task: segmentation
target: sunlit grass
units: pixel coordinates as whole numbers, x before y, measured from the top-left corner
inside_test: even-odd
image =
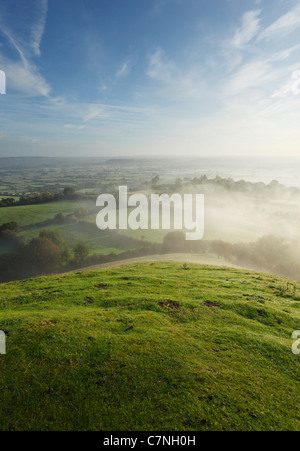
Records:
[[[291,333],[300,328],[299,287],[293,283],[293,290],[288,288],[286,280],[244,271],[229,269],[167,263],[141,265],[36,279],[0,285],[0,329],[7,332],[7,356],[0,356],[0,430],[7,430],[268,430],[300,430],[299,415],[300,359],[291,353]]]

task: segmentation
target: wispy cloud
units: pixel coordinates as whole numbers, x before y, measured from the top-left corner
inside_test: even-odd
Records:
[[[244,14],[243,19],[242,28],[237,29],[234,37],[231,43],[234,47],[238,48],[242,48],[246,44],[247,44],[259,33],[260,27],[261,17],[260,19],[261,10],[256,10],[252,11],[249,11]]]
[[[36,9],[37,20],[33,25],[31,31],[31,42],[30,44],[34,53],[36,56],[40,56],[41,52],[40,51],[40,47],[43,35],[45,30],[46,22],[48,7],[48,0],[40,0],[37,4],[37,11]]]
[[[273,93],[272,98],[282,98],[282,99],[292,95],[299,95],[300,91],[300,71],[294,71],[292,75],[290,76],[289,80]]]
[[[203,66],[197,63],[190,65],[187,67],[182,66],[180,67],[168,57],[164,50],[159,47],[148,54],[148,67],[146,71],[147,76],[154,81],[159,82],[161,87],[156,93],[153,89],[152,96],[164,97],[170,100],[177,100],[190,101],[191,98],[196,101],[203,96],[205,89],[205,83],[203,75]]]
[[[21,13],[30,17],[30,20],[24,21],[24,25],[20,26],[17,21],[14,21],[14,15],[15,11],[14,2],[4,5],[5,13],[0,18],[0,31],[10,45],[18,54],[19,58],[7,57],[0,51],[0,61],[1,67],[5,70],[7,77],[8,89],[17,91],[27,96],[48,96],[50,93],[50,86],[41,74],[33,58],[41,55],[40,47],[45,28],[47,15],[48,0],[31,0],[29,5],[27,2],[21,5]]]
[[[154,13],[157,14],[162,14],[166,6],[167,6],[170,4],[178,4],[178,5],[182,4],[184,0],[156,0],[156,2],[154,6]]]
[[[116,71],[115,78],[118,79],[119,79],[127,77],[130,73],[132,69],[132,61],[131,59],[127,59],[121,66],[117,72]]]
[[[284,34],[292,31],[293,27],[300,26],[300,4],[280,18],[269,27],[262,29],[261,20],[262,10],[249,11],[244,14],[242,19],[243,23],[242,27],[237,30],[234,36],[231,40],[226,41],[224,55],[228,68],[228,76],[223,78],[223,92],[227,100],[232,96],[240,96],[240,105],[244,98],[246,102],[251,101],[250,93],[255,94],[253,100],[274,98],[274,91],[277,96],[282,95],[287,92],[291,85],[290,75],[297,69],[297,64],[291,62],[291,58],[300,48],[299,44],[282,49],[283,46],[281,42],[279,46],[273,45],[272,49],[266,49],[262,42],[263,39],[274,37],[282,32]],[[251,47],[247,46],[251,41]]]
[[[262,88],[266,84],[270,83],[271,79],[273,79],[274,75],[272,71],[271,65],[265,61],[258,60],[246,63],[240,69],[235,72],[229,80],[227,86],[227,93],[230,95],[240,95],[244,91],[250,89],[257,88],[255,89]]]
[[[71,54],[68,76],[78,63],[85,71],[73,71],[71,82],[64,69],[58,75],[62,99],[51,96],[51,87],[40,71],[38,65],[47,18],[47,0],[0,0],[0,37],[10,48],[0,47],[0,67],[6,71],[10,90],[14,90],[19,96],[3,96],[0,101],[4,107],[0,112],[1,125],[8,135],[0,139],[14,149],[9,137],[16,136],[17,148],[29,147],[32,142],[48,150],[56,142],[72,151],[99,152],[99,143],[105,143],[105,151],[113,145],[118,150],[128,148],[129,152],[152,151],[182,152],[183,147],[194,154],[205,148],[217,154],[224,150],[239,154],[241,147],[250,153],[254,150],[258,153],[262,150],[270,153],[284,145],[289,131],[288,148],[296,152],[300,134],[297,119],[300,106],[300,75],[300,46],[290,34],[300,26],[300,7],[286,7],[286,13],[274,21],[274,9],[271,20],[265,2],[256,1],[252,11],[248,6],[233,23],[234,14],[218,28],[218,21],[210,28],[211,21],[216,20],[213,13],[203,28],[198,25],[199,17],[191,19],[191,33],[183,34],[178,41],[169,37],[169,33],[159,33],[153,38],[155,31],[140,45],[118,45],[117,51],[111,46],[106,50],[107,33],[87,29],[89,38],[82,48],[74,47],[75,63]],[[187,8],[186,0],[158,0],[151,3],[149,24],[165,23],[166,29],[172,26],[172,18],[181,13],[175,5],[180,3]],[[7,5],[18,5],[23,8],[20,20],[15,21]],[[80,89],[83,78],[90,81],[88,89]],[[161,15],[153,18],[153,5]],[[56,44],[52,42],[49,54],[54,54]],[[79,36],[75,22],[72,36]],[[173,3],[173,10],[169,18],[169,8]],[[283,8],[281,0],[273,0]],[[193,7],[202,2],[194,0]],[[134,70],[134,83],[130,76]],[[212,7],[206,6],[209,14]],[[206,11],[203,7],[204,23]]]
[[[81,126],[73,124],[66,124],[65,123],[64,128],[70,130],[75,130],[79,131],[84,129],[86,127],[82,126]]]
[[[92,105],[86,105],[86,106],[83,112],[83,121],[86,123],[98,118],[103,117],[105,117],[105,109],[103,105],[99,106],[100,105],[96,105],[90,104]]]
[[[284,36],[289,34],[293,32],[300,27],[300,3],[292,9],[281,17],[271,25],[263,31],[262,31],[258,37],[258,41],[274,39],[275,38],[280,39]]]
[[[146,73],[150,78],[168,83],[172,80],[175,75],[176,77],[177,70],[176,65],[168,59],[164,51],[159,47],[152,52],[148,54],[148,59],[149,63],[148,68]]]
[[[295,70],[300,67],[298,63],[284,64],[277,64],[279,55],[278,54],[266,59],[256,59],[246,63],[233,73],[229,79],[225,82],[226,89],[226,93],[233,96],[240,95],[245,91],[254,90],[260,90],[262,96],[267,98],[273,94],[276,89],[280,86],[283,80],[290,78]]]
[[[150,118],[155,117],[155,112],[149,108],[140,108],[129,106],[124,106],[93,103],[70,103],[66,102],[60,105],[48,103],[42,107],[39,104],[38,108],[48,115],[49,119],[54,117],[59,118],[59,122],[66,120],[70,121],[63,126],[65,129],[77,131],[86,130],[91,134],[102,134],[112,127],[117,123],[121,130],[122,126],[133,128],[149,127],[149,122]]]
[[[0,53],[0,65],[4,68],[7,77],[8,87],[9,90],[13,90],[24,95],[29,96],[42,96],[49,97],[51,89],[50,86],[40,73],[36,65],[28,61],[20,61],[14,62],[5,58]]]

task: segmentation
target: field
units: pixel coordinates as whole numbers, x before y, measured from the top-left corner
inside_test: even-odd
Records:
[[[1,208],[0,212],[1,224],[7,223],[11,221],[16,221],[22,226],[34,224],[45,221],[54,217],[57,213],[69,214],[73,213],[76,208],[78,208],[78,202],[72,200],[66,201],[56,202],[38,205],[33,205],[13,207],[9,207]]]
[[[99,271],[88,271],[0,285],[0,328],[7,333],[7,354],[0,357],[0,395],[1,401],[0,430],[171,430],[300,430],[299,413],[300,359],[291,352],[291,333],[300,328],[300,286],[288,280],[247,271],[205,266],[175,264],[170,261],[127,266]]]
[[[16,280],[32,276],[63,272],[121,258],[140,257],[158,253],[201,253],[224,258],[229,264],[299,280],[300,268],[299,253],[300,189],[285,186],[274,180],[270,183],[226,178],[214,175],[209,166],[215,167],[216,162],[207,163],[203,160],[159,160],[117,159],[112,160],[96,159],[47,159],[21,158],[17,159],[1,159],[0,164],[0,255],[0,281]],[[204,218],[205,222],[204,239],[193,246],[188,243],[180,244],[180,237],[171,234],[174,230],[173,217],[167,230],[151,230],[151,209],[149,208],[149,230],[120,230],[103,233],[96,227],[96,218],[101,208],[95,206],[99,194],[112,194],[116,199],[118,208],[119,186],[127,186],[129,195],[138,193],[148,196],[148,206],[151,194],[191,194],[201,194],[205,196]],[[66,244],[58,250],[50,246],[47,251],[45,241],[36,240],[44,230],[60,232]],[[11,196],[22,196],[18,206],[6,207],[10,202],[1,200]],[[41,249],[30,262],[31,247],[36,245]],[[41,263],[36,263],[42,251],[45,257]],[[12,227],[18,236],[7,233]],[[10,222],[18,222],[18,227]],[[78,256],[78,244],[81,250]],[[219,169],[223,171],[219,162]]]
[[[75,246],[79,242],[85,242],[89,247],[91,255],[98,254],[106,255],[112,253],[118,254],[127,250],[136,248],[136,244],[130,242],[117,233],[113,234],[106,231],[100,231],[96,226],[91,224],[77,223],[78,224],[55,225],[46,227],[47,230],[56,230],[60,231],[64,239],[68,241],[71,246]],[[45,229],[45,227],[36,227],[20,234],[28,240],[29,240],[38,236],[41,231]]]
[[[102,232],[96,227],[96,209],[95,202],[81,200],[71,200],[67,201],[63,201],[46,204],[1,208],[0,213],[1,223],[7,223],[11,221],[17,221],[21,227],[27,226],[26,230],[20,230],[20,236],[28,241],[38,236],[42,230],[57,230],[61,232],[63,237],[73,246],[80,242],[85,242],[89,247],[92,255],[98,253],[104,254],[114,253],[118,254],[129,249],[134,248],[133,244],[116,235],[114,236],[108,233]],[[83,220],[90,223],[86,225],[80,222],[73,224],[51,225],[44,225],[40,226],[39,223],[52,219],[56,214],[61,213],[65,215],[73,214],[75,210],[81,207],[95,210],[94,214],[82,219]],[[9,250],[9,246],[2,242],[0,243],[0,253],[4,253]]]
[[[173,254],[155,255],[140,257],[132,258],[106,263],[96,265],[81,269],[84,271],[92,271],[99,270],[116,267],[120,267],[126,265],[134,265],[148,263],[175,262],[185,264],[191,264],[222,267],[241,269],[248,269],[246,268],[242,268],[232,264],[225,260],[226,259],[219,258],[205,254],[186,254],[177,254]]]

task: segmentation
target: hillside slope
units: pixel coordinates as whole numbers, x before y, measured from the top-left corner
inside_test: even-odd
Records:
[[[291,333],[300,328],[300,288],[284,279],[240,270],[192,265],[188,268],[169,262],[136,265],[36,279],[0,285],[0,329],[7,333],[7,355],[0,356],[0,430],[276,430],[299,430],[300,358],[291,353]]]
[[[87,271],[92,271],[106,269],[116,267],[121,267],[125,265],[136,265],[138,264],[167,262],[180,263],[184,264],[185,263],[191,264],[231,268],[242,269],[248,269],[239,267],[229,262],[223,258],[219,258],[213,255],[207,254],[175,253],[177,254],[165,254],[149,255],[141,257],[137,257],[123,260],[114,261],[93,266],[87,267],[80,270]]]

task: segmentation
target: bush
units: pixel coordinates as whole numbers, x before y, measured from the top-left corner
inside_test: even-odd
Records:
[[[74,251],[75,261],[80,264],[85,262],[87,259],[90,253],[90,250],[87,244],[83,242],[80,242],[75,246]]]

